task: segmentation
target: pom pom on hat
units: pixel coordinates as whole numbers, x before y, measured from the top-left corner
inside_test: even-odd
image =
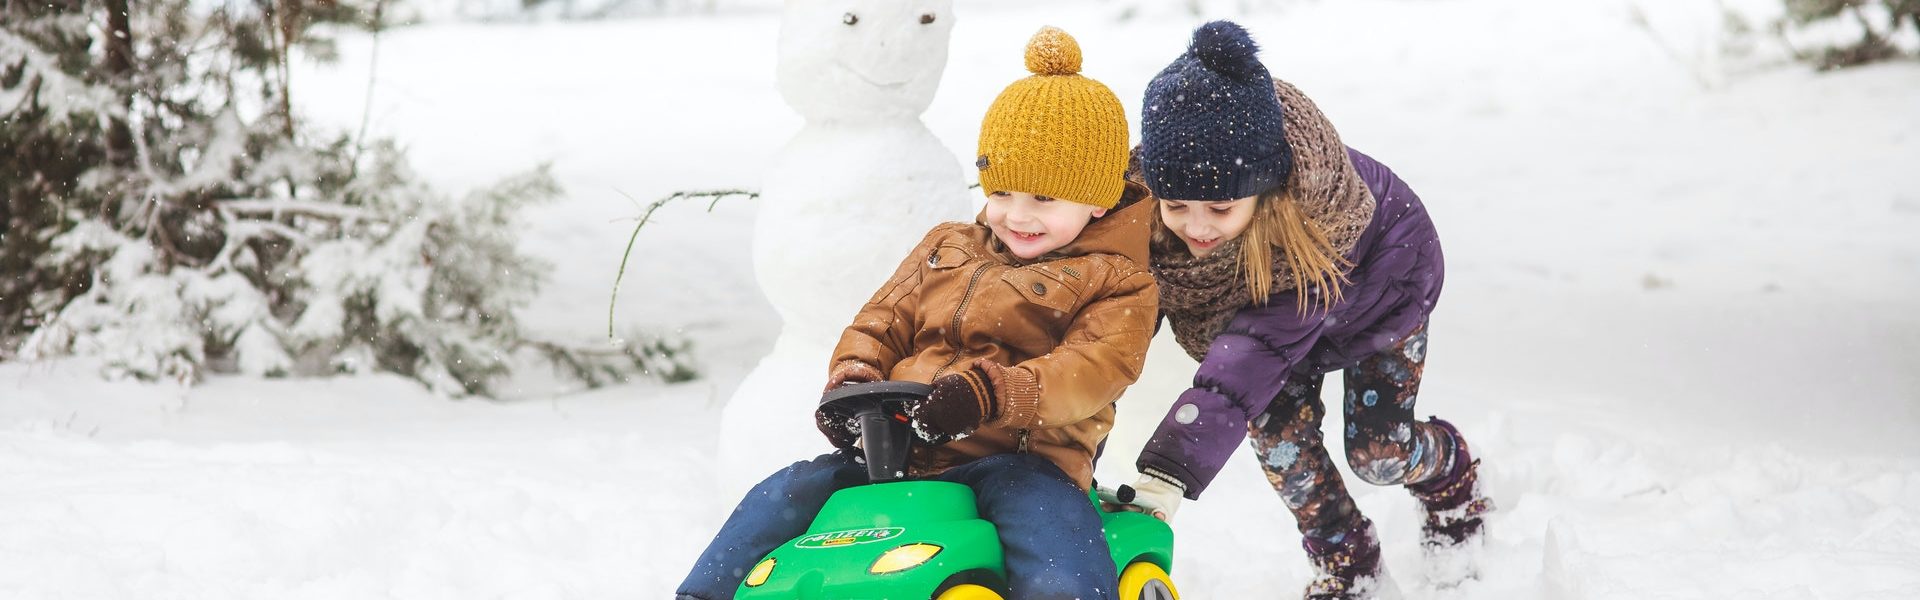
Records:
[[[1082,54],[1076,40],[1061,29],[1049,26],[1040,29],[1029,41],[1026,52],[1025,63],[1028,70],[1037,75],[1073,75],[1080,71],[1082,63]]]
[[[1190,50],[1207,68],[1238,79],[1244,80],[1266,76],[1265,70],[1257,58],[1258,46],[1243,27],[1230,21],[1220,20],[1208,23],[1196,30],[1191,41]]]

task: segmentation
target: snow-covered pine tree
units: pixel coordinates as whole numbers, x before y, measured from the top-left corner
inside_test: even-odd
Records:
[[[0,240],[0,359],[79,354],[101,357],[111,374],[192,382],[208,371],[274,376],[381,370],[410,375],[441,394],[488,395],[521,353],[545,357],[591,386],[644,374],[675,381],[693,376],[682,343],[626,343],[600,348],[533,339],[514,320],[515,310],[531,301],[546,268],[514,249],[514,218],[520,208],[558,196],[558,185],[543,166],[457,200],[437,195],[420,182],[391,143],[301,128],[292,109],[289,61],[298,55],[326,58],[334,54],[327,32],[368,22],[378,0],[240,0],[220,4],[187,0],[0,0]]]

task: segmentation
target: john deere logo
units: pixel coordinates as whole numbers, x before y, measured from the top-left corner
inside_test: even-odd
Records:
[[[904,528],[897,527],[837,531],[804,536],[794,544],[798,548],[832,548],[895,539],[904,533]]]

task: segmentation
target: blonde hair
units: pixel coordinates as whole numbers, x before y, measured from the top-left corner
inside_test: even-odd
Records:
[[[1278,187],[1263,192],[1256,197],[1252,219],[1241,235],[1238,261],[1254,305],[1265,305],[1274,290],[1273,265],[1275,247],[1280,249],[1280,259],[1284,260],[1294,276],[1298,311],[1304,316],[1311,308],[1328,309],[1344,298],[1343,284],[1348,281],[1345,270],[1353,264],[1337,251],[1322,228],[1306,217],[1293,193],[1286,187]],[[1152,212],[1153,235],[1157,241],[1166,241],[1170,232],[1157,209]],[[1313,301],[1309,300],[1309,290],[1320,290]]]

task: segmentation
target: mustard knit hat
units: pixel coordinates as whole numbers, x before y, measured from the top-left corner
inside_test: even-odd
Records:
[[[1072,37],[1055,27],[1042,27],[1029,42],[1024,62],[1033,75],[1010,84],[993,102],[982,123],[977,164],[982,192],[1019,191],[1111,209],[1121,197],[1129,149],[1126,115],[1120,101],[1103,83],[1078,75],[1082,63],[1080,47]]]

